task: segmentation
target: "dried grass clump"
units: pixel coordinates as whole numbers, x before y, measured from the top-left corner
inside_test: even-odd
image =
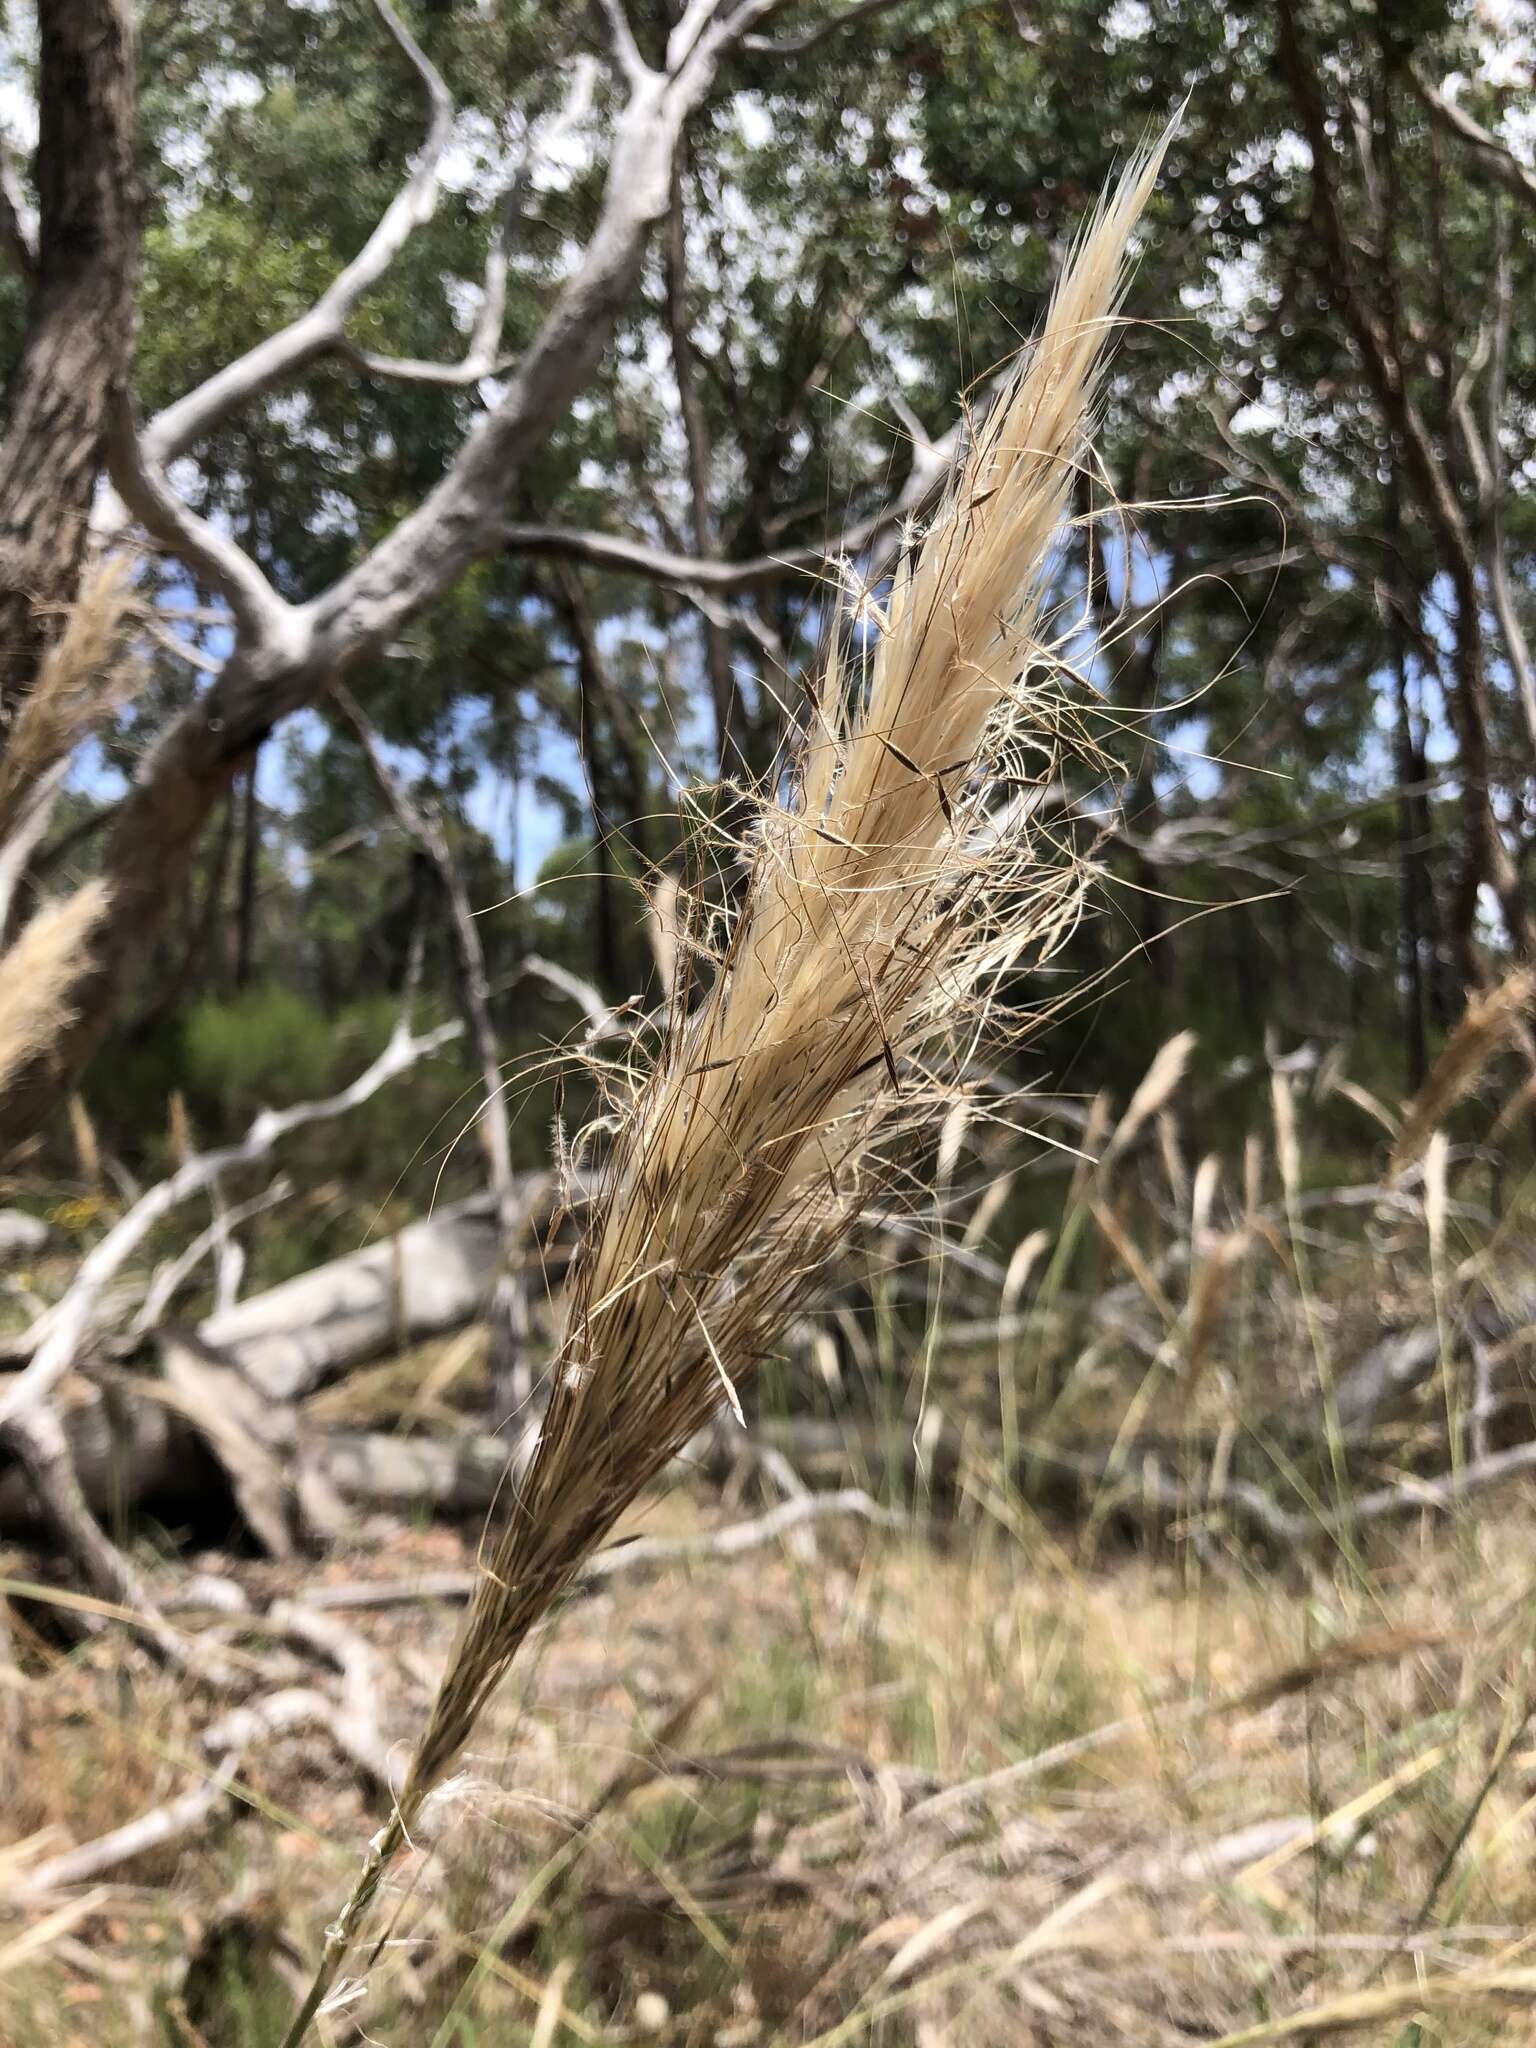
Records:
[[[875,1191],[899,1181],[900,1137],[947,1101],[1002,975],[1050,956],[1079,913],[1082,865],[1046,835],[1026,799],[1051,779],[1064,746],[1087,743],[1053,683],[1039,638],[1051,550],[1065,511],[1131,233],[1153,185],[1162,148],[1144,154],[1099,210],[1054,298],[1043,335],[976,439],[928,533],[908,548],[885,603],[860,592],[854,620],[866,651],[847,653],[835,635],[784,792],[760,801],[746,889],[716,955],[700,912],[684,919],[669,1021],[653,1065],[620,1105],[575,1275],[541,1441],[504,1518],[392,1820],[376,1838],[353,1897],[329,1933],[320,1974],[287,2039],[296,2044],[322,2002],[362,1916],[427,1797],[453,1768],[486,1702],[531,1629],[649,1481],[750,1375]]]

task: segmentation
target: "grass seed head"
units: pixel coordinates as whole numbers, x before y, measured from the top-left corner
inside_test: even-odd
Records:
[[[1053,679],[1040,635],[1053,550],[1068,506],[1133,229],[1156,179],[1162,146],[1143,154],[1096,213],[1056,293],[1041,337],[974,438],[925,536],[905,555],[879,604],[858,592],[854,620],[833,633],[789,774],[755,805],[744,890],[723,931],[712,940],[703,908],[677,909],[678,990],[706,982],[693,1004],[676,999],[653,1065],[635,1081],[606,1147],[540,1443],[506,1515],[401,1801],[405,1813],[457,1759],[483,1703],[528,1631],[635,1497],[750,1375],[874,1193],[898,1181],[903,1135],[940,1115],[1004,975],[1050,958],[1079,915],[1083,870],[1024,796],[1051,783],[1062,751],[1092,745]]]

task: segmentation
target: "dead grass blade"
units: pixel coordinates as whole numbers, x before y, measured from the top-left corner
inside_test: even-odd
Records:
[[[18,1967],[37,1961],[54,1942],[68,1935],[82,1922],[100,1911],[110,1896],[110,1888],[100,1885],[80,1897],[64,1903],[0,1946],[0,1977]]]
[[[1223,1234],[1217,1244],[1201,1258],[1191,1289],[1186,1311],[1183,1366],[1186,1401],[1200,1382],[1209,1361],[1233,1280],[1251,1243],[1248,1232],[1239,1229]]]
[[[1536,1968],[1473,1970],[1418,1979],[1406,1983],[1346,1995],[1220,2038],[1210,2048],[1260,2048],[1265,2044],[1301,2039],[1311,2040],[1426,2014],[1466,2011],[1469,2006],[1536,2003]]]

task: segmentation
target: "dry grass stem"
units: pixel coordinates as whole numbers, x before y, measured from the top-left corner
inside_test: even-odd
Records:
[[[1510,1969],[1472,1969],[1343,1996],[1220,2039],[1211,2048],[1259,2048],[1264,2044],[1296,2040],[1309,2041],[1426,2015],[1460,2013],[1479,2006],[1512,2004],[1527,2007],[1536,2002],[1536,1968],[1523,1967]]]

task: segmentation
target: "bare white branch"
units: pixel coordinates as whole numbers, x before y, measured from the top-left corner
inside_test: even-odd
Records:
[[[511,553],[570,560],[615,573],[632,574],[686,591],[730,595],[768,588],[795,574],[818,575],[829,561],[873,555],[880,564],[907,520],[929,503],[952,465],[967,425],[962,419],[936,441],[913,435],[914,456],[908,479],[893,501],[868,517],[827,535],[813,544],[736,561],[701,558],[628,536],[537,522],[503,522],[499,528],[501,542]]]
[[[128,1333],[130,1338],[143,1337],[163,1320],[171,1301],[205,1257],[230,1242],[230,1233],[244,1222],[284,1201],[292,1192],[292,1183],[285,1174],[279,1176],[260,1194],[230,1208],[218,1196],[215,1218],[174,1258],[165,1262],[155,1275]],[[232,1301],[218,1300],[215,1314],[234,1305]]]
[[[910,1530],[912,1518],[880,1504],[863,1489],[848,1488],[824,1492],[802,1491],[756,1517],[693,1536],[676,1539],[641,1537],[598,1551],[583,1568],[576,1582],[576,1590],[587,1590],[632,1571],[738,1557],[790,1537],[822,1519],[852,1516],[878,1529]],[[466,1600],[472,1596],[483,1574],[472,1570],[430,1572],[412,1578],[307,1586],[297,1596],[294,1604],[311,1610],[366,1609],[412,1604],[426,1600]]]
[[[103,864],[116,909],[94,939],[96,1002],[54,1051],[54,1070],[84,1061],[131,965],[165,911],[168,875],[180,872],[233,768],[276,723],[316,699],[348,664],[389,646],[413,615],[448,589],[473,562],[500,549],[508,502],[527,466],[589,382],[636,287],[654,228],[665,217],[680,135],[742,37],[767,17],[777,0],[693,0],[671,40],[668,71],[637,70],[613,129],[603,195],[593,235],[494,406],[478,421],[437,486],[338,583],[302,605],[286,605],[228,536],[178,504],[166,481],[166,463],[230,408],[268,387],[323,349],[337,346],[346,309],[388,263],[435,196],[449,127],[446,88],[383,0],[375,2],[428,89],[434,110],[430,136],[406,187],[360,254],[312,310],[152,421],[140,440],[120,429],[111,466],[120,492],[156,535],[227,596],[236,617],[236,643],[219,677],[161,734],[116,813]]]
[[[93,1840],[82,1843],[22,1872],[18,1885],[20,1891],[39,1894],[85,1883],[157,1848],[183,1839],[198,1828],[225,1802],[248,1750],[258,1741],[306,1727],[330,1727],[337,1713],[333,1702],[317,1689],[295,1687],[276,1692],[250,1705],[239,1707],[205,1730],[201,1746],[214,1761],[209,1773],[189,1790]]]
[[[492,1014],[484,953],[470,903],[439,816],[418,804],[387,760],[381,736],[350,692],[338,683],[331,696],[359,741],[388,804],[406,834],[417,842],[435,867],[448,902],[462,980],[467,1019],[480,1062],[483,1093],[481,1125],[494,1193],[508,1223],[516,1203],[510,1126],[498,1044]]]
[[[1520,700],[1532,753],[1536,757],[1536,670],[1510,584],[1505,516],[1506,466],[1501,434],[1507,387],[1508,361],[1514,306],[1508,223],[1501,208],[1497,232],[1495,306],[1487,403],[1487,443],[1489,475],[1486,513],[1485,554],[1491,597]]]
[[[1536,670],[1510,585],[1505,521],[1506,467],[1501,434],[1507,386],[1507,362],[1513,311],[1513,284],[1509,257],[1508,226],[1501,210],[1496,228],[1495,305],[1492,325],[1484,325],[1473,353],[1453,388],[1452,408],[1473,473],[1481,519],[1481,548],[1485,577],[1532,749],[1536,755]],[[1486,399],[1486,430],[1478,423],[1471,405],[1472,388],[1486,366],[1489,372]]]
[[[594,1035],[604,1033],[616,1015],[592,984],[555,962],[531,953],[523,957],[500,986],[506,987],[524,979],[542,980],[552,991],[573,1001],[583,1012]]]
[[[340,1115],[366,1101],[392,1079],[463,1032],[457,1020],[415,1037],[403,1019],[379,1057],[345,1089],[328,1098],[261,1112],[238,1143],[193,1157],[168,1179],[146,1192],[85,1256],[64,1298],[40,1320],[39,1340],[27,1367],[0,1391],[0,1426],[43,1402],[58,1379],[71,1368],[87,1336],[104,1290],[159,1222],[185,1200],[207,1188],[222,1175],[265,1159],[282,1136],[311,1123]]]
[[[226,415],[344,341],[344,323],[363,295],[380,281],[416,229],[431,217],[437,201],[441,160],[452,133],[454,107],[446,85],[389,0],[373,0],[380,18],[416,73],[432,108],[427,137],[407,178],[363,246],[311,308],[167,408],[146,425],[142,435],[145,463],[151,471],[164,468]]]
[[[644,70],[633,78],[629,98],[616,123],[600,216],[586,251],[523,357],[499,405],[481,421],[438,486],[357,568],[309,607],[315,625],[315,657],[323,668],[385,643],[404,620],[449,583],[478,555],[496,546],[509,484],[593,372],[637,278],[652,231],[667,211],[674,157],[684,122],[709,90],[721,62],[749,25],[766,15],[776,0],[749,0],[731,9],[720,0],[693,0],[669,42],[667,74]]]
[[[839,9],[835,8],[822,18],[800,31],[792,31],[780,37],[754,34],[743,37],[743,47],[748,50],[783,56],[800,55],[815,47],[827,38],[867,16],[884,11],[894,4],[894,0],[853,0],[853,4]]]
[[[799,549],[732,562],[702,558],[623,535],[530,522],[506,522],[501,529],[502,544],[513,554],[569,560],[614,573],[630,574],[684,590],[697,589],[732,594],[770,587],[793,573],[813,572],[826,560],[823,549]]]
[[[1489,180],[1528,206],[1536,206],[1536,176],[1486,128],[1431,83],[1417,64],[1408,65],[1408,77],[1434,121],[1465,144],[1471,156]]]
[[[148,429],[140,433],[133,418],[130,399],[123,396],[109,425],[108,462],[114,487],[129,512],[157,540],[227,598],[240,630],[259,644],[293,645],[299,616],[281,599],[253,559],[228,535],[197,514],[171,489],[152,446]]]
[[[591,112],[597,64],[589,55],[576,58],[565,100],[556,114],[536,131],[518,174],[511,179],[494,227],[484,275],[481,302],[465,354],[456,364],[380,355],[341,342],[347,356],[366,374],[380,378],[452,388],[468,387],[487,377],[505,374],[515,366],[515,357],[503,358],[501,348],[512,237],[527,197],[534,166]]]
[[[598,0],[608,30],[616,64],[632,87],[649,75],[650,68],[642,57],[622,0]]]

